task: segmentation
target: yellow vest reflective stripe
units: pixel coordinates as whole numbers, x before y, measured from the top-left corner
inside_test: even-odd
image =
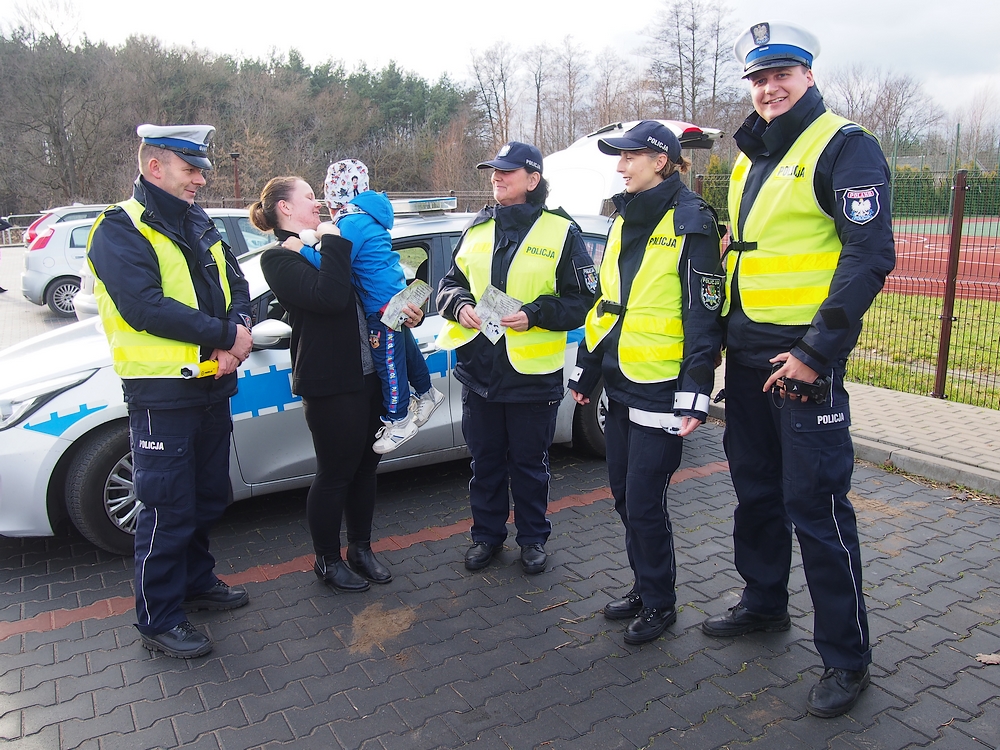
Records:
[[[556,272],[570,226],[570,220],[543,210],[518,248],[508,270],[506,293],[523,302],[531,302],[543,295],[555,295]],[[558,371],[564,364],[566,331],[551,331],[535,326],[524,332],[507,330],[505,334],[508,359],[515,371],[524,374],[544,374]],[[456,265],[468,279],[473,297],[478,301],[490,283],[495,242],[495,222],[490,220],[469,228],[455,257]],[[454,349],[472,340],[480,331],[465,328],[455,321],[447,321],[437,338],[437,345],[443,349]]]
[[[822,153],[836,133],[850,121],[826,111],[802,133],[763,184],[749,211],[741,234],[738,227],[742,197],[751,162],[742,152],[736,160],[730,183],[728,202],[734,240],[758,243],[756,249],[740,252],[726,252],[726,300],[722,314],[727,314],[732,296],[731,282],[738,269],[740,302],[748,317],[755,322],[788,325],[808,325],[826,298],[842,249],[834,222],[819,205],[814,188],[815,168]]]
[[[621,299],[620,255],[623,220],[620,216],[613,222],[600,269],[601,296],[588,314],[585,325],[587,348],[593,351],[615,325],[620,316],[608,313],[598,316],[597,311],[602,300],[622,305],[625,309],[619,337],[617,353],[620,371],[631,381],[641,383],[661,382],[678,377],[683,356],[682,296],[678,265],[685,237],[674,234],[674,210],[670,209],[663,217],[650,235],[638,270],[633,280],[627,301]]]
[[[159,337],[144,331],[137,331],[124,320],[107,291],[106,286],[95,272],[95,294],[102,323],[110,344],[115,372],[122,378],[181,378],[180,369],[184,365],[198,362],[200,358],[199,348],[196,344]],[[156,254],[159,265],[163,295],[195,309],[198,307],[196,294],[186,259],[177,244],[142,221],[143,205],[134,198],[115,204],[124,210],[136,228],[151,244]],[[219,241],[209,249],[216,263],[227,309],[231,306],[231,292],[226,271],[226,261],[223,245]],[[90,238],[104,218],[105,214],[100,214],[91,231]]]

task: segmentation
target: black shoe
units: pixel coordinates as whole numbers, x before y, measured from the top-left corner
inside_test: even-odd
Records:
[[[857,702],[861,694],[870,684],[870,674],[867,668],[863,671],[854,671],[836,668],[828,668],[815,686],[811,689],[807,701],[807,710],[812,715],[825,718],[836,717],[850,710]]]
[[[370,588],[370,583],[349,568],[345,562],[337,558],[317,556],[314,565],[314,571],[319,579],[336,590],[348,592],[361,592]]]
[[[547,556],[543,543],[533,543],[535,544],[522,545],[520,559],[525,574],[530,575],[538,574],[544,571],[547,563]]]
[[[247,591],[243,589],[230,587],[221,580],[217,580],[214,586],[208,590],[199,594],[185,598],[182,605],[185,612],[191,612],[201,610],[227,610],[242,607],[249,603],[249,596]]]
[[[392,574],[386,567],[379,562],[372,551],[369,542],[361,542],[353,544],[348,544],[347,563],[352,570],[371,582],[381,584],[389,583],[392,579]]]
[[[767,632],[776,632],[785,631],[790,628],[790,619],[787,612],[780,615],[766,615],[753,613],[748,610],[741,603],[729,609],[727,614],[713,616],[706,619],[702,624],[702,631],[710,636],[723,637],[737,636],[759,630]]]
[[[612,601],[605,605],[603,611],[605,618],[612,620],[630,619],[636,617],[643,608],[641,597],[634,587],[626,594],[624,598]]]
[[[676,612],[674,608],[663,610],[654,608],[644,607],[634,619],[630,622],[625,631],[624,639],[627,644],[634,645],[642,644],[656,639],[664,632],[667,627],[676,621]]]
[[[160,651],[171,657],[180,658],[190,658],[199,657],[207,654],[212,650],[213,644],[209,638],[195,628],[190,622],[185,620],[170,630],[160,634],[152,635],[140,634],[143,646],[151,651]]]
[[[482,569],[488,565],[493,557],[502,549],[503,544],[491,544],[484,542],[475,542],[467,551],[464,559],[465,567],[471,571]]]

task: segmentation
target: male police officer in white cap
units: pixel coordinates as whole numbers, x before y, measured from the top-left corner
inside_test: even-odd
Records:
[[[887,163],[876,140],[859,126],[827,111],[810,69],[820,47],[812,33],[787,22],[754,23],[733,45],[749,86],[755,110],[734,136],[741,152],[734,167],[729,191],[730,242],[725,261],[727,274],[726,449],[738,501],[734,526],[735,563],[746,584],[738,606],[704,621],[702,630],[712,636],[734,636],[757,630],[780,631],[790,628],[787,593],[794,526],[815,611],[814,641],[825,671],[808,696],[808,712],[825,718],[848,712],[869,683],[870,643],[861,579],[861,557],[854,510],[848,499],[853,463],[848,396],[843,384],[846,361],[859,336],[863,316],[895,264]]]
[[[206,152],[215,127],[200,125],[159,126],[141,125],[136,132],[143,139],[139,149],[139,172],[131,198],[108,208],[94,223],[87,256],[96,278],[95,295],[128,408],[135,494],[142,505],[138,516],[135,543],[135,578],[137,625],[145,647],[185,659],[209,653],[213,643],[189,623],[184,612],[199,609],[228,610],[249,603],[247,591],[228,587],[215,576],[208,533],[225,508],[229,497],[229,445],[232,426],[229,399],[236,391],[236,367],[248,356],[251,346],[248,285],[210,217],[193,201],[206,181],[202,171],[213,169]],[[180,373],[183,366],[208,361],[218,363],[216,376],[187,380]]]

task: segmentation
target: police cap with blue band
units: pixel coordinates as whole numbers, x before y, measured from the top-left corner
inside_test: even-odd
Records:
[[[666,154],[672,163],[679,163],[681,155],[681,145],[676,135],[668,128],[659,122],[651,120],[647,120],[639,123],[627,131],[620,138],[603,138],[598,140],[598,147],[602,153],[617,156],[623,151],[651,150]]]
[[[176,125],[160,126],[149,124],[144,124],[137,127],[136,134],[142,138],[143,143],[158,147],[175,153],[186,162],[200,169],[211,170],[213,166],[207,157],[208,147],[215,130],[215,126],[205,125]]]
[[[812,69],[813,61],[820,53],[820,44],[818,38],[810,32],[798,25],[782,21],[755,23],[735,41],[733,49],[737,61],[744,66],[743,77],[764,69],[802,65]]]
[[[499,171],[513,171],[523,168],[530,172],[541,173],[543,164],[541,152],[534,145],[513,141],[502,146],[493,160],[477,164],[478,169],[492,168]]]

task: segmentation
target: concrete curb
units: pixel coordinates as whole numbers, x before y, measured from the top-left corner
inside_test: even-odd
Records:
[[[937,482],[957,484],[978,491],[1000,497],[1000,472],[991,471],[983,468],[946,459],[863,437],[852,433],[852,438],[856,458],[876,464],[892,466],[909,473]],[[710,404],[709,415],[725,422],[725,410],[723,404]]]

